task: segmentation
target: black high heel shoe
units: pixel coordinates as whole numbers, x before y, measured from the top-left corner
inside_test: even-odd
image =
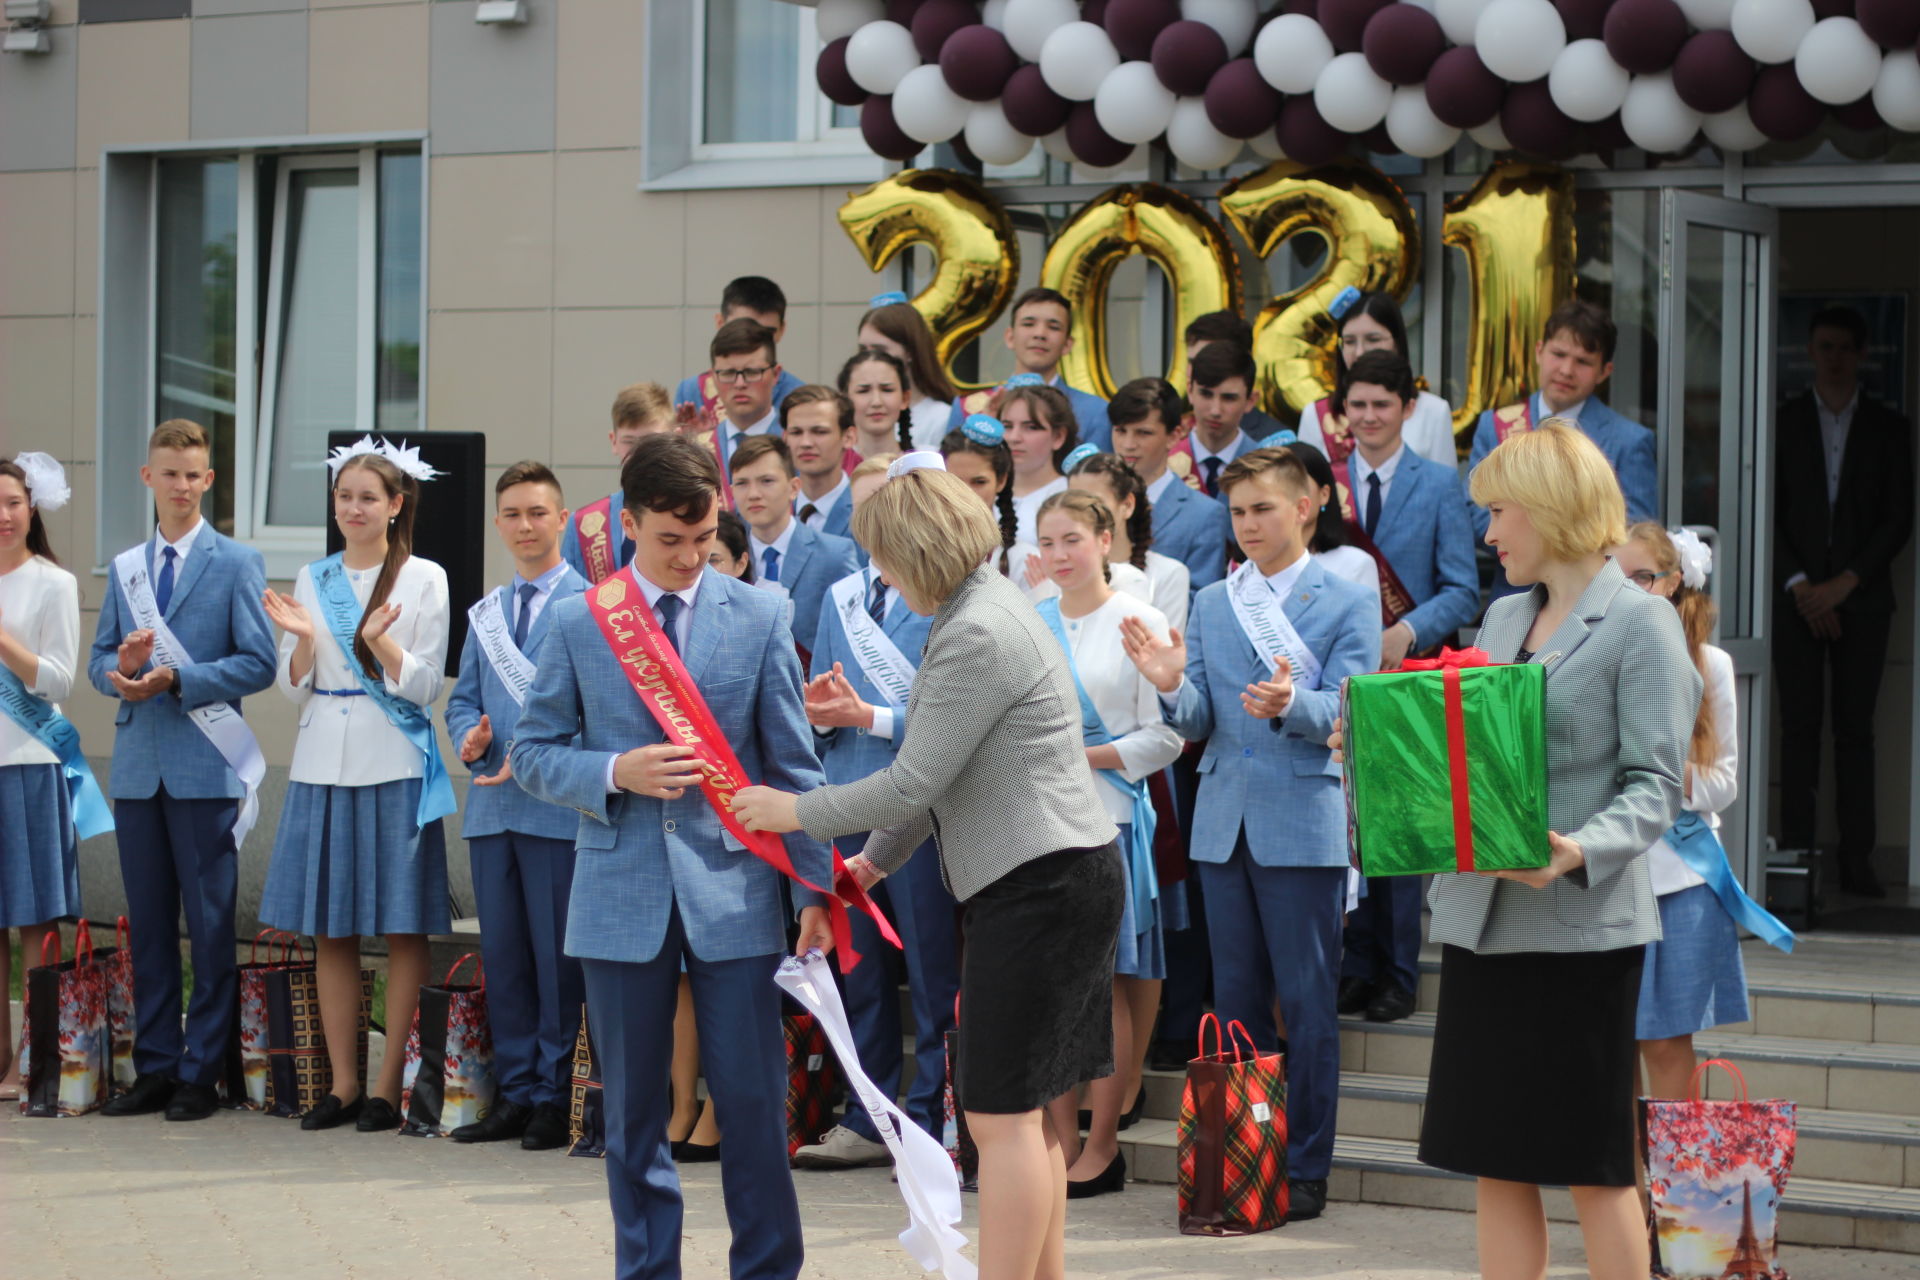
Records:
[[[1097,1177],[1083,1181],[1068,1180],[1066,1184],[1066,1196],[1069,1200],[1093,1197],[1124,1190],[1126,1178],[1126,1166],[1123,1153],[1117,1152],[1113,1160]]]
[[[303,1131],[319,1131],[333,1128],[349,1121],[356,1121],[361,1114],[366,1100],[364,1094],[349,1103],[343,1103],[335,1094],[327,1093],[320,1102],[300,1117],[300,1126]]]
[[[1119,1131],[1124,1131],[1130,1128],[1142,1118],[1144,1112],[1145,1098],[1145,1087],[1144,1079],[1137,1093],[1135,1103],[1119,1119],[1117,1126]]]

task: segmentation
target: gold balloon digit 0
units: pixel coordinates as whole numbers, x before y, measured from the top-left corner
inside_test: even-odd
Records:
[[[1534,349],[1551,309],[1573,294],[1575,243],[1572,176],[1555,168],[1512,161],[1494,167],[1467,193],[1446,205],[1442,227],[1442,243],[1465,253],[1472,288],[1467,331],[1469,338],[1465,391],[1452,416],[1456,434],[1472,429],[1481,413],[1512,403],[1524,396],[1534,380]]]
[[[1270,299],[1255,321],[1254,350],[1260,378],[1258,402],[1298,412],[1327,394],[1334,381],[1337,330],[1327,308],[1345,288],[1384,292],[1403,300],[1418,276],[1420,239],[1412,209],[1396,185],[1372,169],[1353,162],[1310,168],[1282,160],[1222,188],[1221,207],[1259,257],[1265,258],[1291,236],[1316,231],[1328,241],[1329,250],[1322,272],[1302,287]]]
[[[940,363],[951,378],[955,356],[992,321],[1010,300],[1019,272],[1019,250],[1011,222],[1002,204],[973,178],[944,170],[906,170],[851,195],[838,211],[839,221],[870,268],[878,272],[911,244],[927,245],[938,259],[931,282],[910,301],[931,326]],[[954,380],[963,391],[980,385]]]
[[[1198,202],[1177,191],[1153,185],[1129,185],[1112,188],[1088,204],[1060,231],[1043,260],[1040,283],[1065,295],[1075,318],[1074,342],[1061,362],[1061,376],[1071,385],[1109,399],[1118,387],[1108,360],[1106,316],[1108,292],[1114,269],[1131,254],[1144,254],[1165,273],[1174,304],[1174,333],[1183,333],[1189,322],[1210,311],[1242,309],[1242,295],[1231,246],[1222,227]],[[1165,377],[1184,390],[1186,371],[1183,346],[1177,345]]]

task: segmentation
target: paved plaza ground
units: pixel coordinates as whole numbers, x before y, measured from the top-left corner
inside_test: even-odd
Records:
[[[611,1229],[601,1162],[504,1146],[462,1147],[443,1141],[339,1131],[308,1135],[290,1121],[227,1111],[198,1124],[166,1123],[157,1117],[25,1119],[9,1108],[0,1121],[0,1273],[10,1277],[205,1280],[389,1277],[506,1280],[519,1277],[603,1277],[612,1274]],[[1321,1220],[1242,1240],[1183,1237],[1176,1232],[1172,1186],[1133,1184],[1126,1192],[1070,1206],[1069,1269],[1074,1278],[1297,1278],[1301,1280],[1462,1280],[1473,1275],[1473,1218],[1446,1211],[1335,1203]],[[887,1170],[796,1174],[807,1237],[806,1276],[847,1280],[906,1280],[923,1275],[894,1239],[906,1219]],[[728,1237],[716,1165],[701,1165],[687,1174],[686,1276],[724,1280]],[[1816,1280],[1874,1280],[1915,1275],[1912,1255],[1790,1247],[1782,1259],[1795,1276]],[[1576,1228],[1554,1224],[1552,1276],[1582,1275]]]

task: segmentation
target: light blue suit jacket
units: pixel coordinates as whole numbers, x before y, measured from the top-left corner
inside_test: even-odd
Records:
[[[640,963],[659,955],[671,910],[677,908],[689,946],[703,960],[727,960],[781,952],[785,939],[779,874],[726,832],[703,793],[691,791],[672,801],[605,790],[610,760],[629,749],[665,741],[657,722],[644,707],[587,607],[585,594],[551,603],[538,675],[522,714],[511,756],[516,776],[533,798],[577,810],[577,852],[565,948],[574,957]],[[684,663],[750,780],[802,794],[824,784],[805,714],[798,660],[780,602],[771,595],[709,569],[703,574],[688,625]],[[783,838],[798,874],[823,888],[832,882],[828,846],[796,833]],[[817,898],[796,888],[795,902],[810,906]]]
[[[1287,714],[1270,722],[1249,717],[1239,700],[1248,682],[1272,679],[1272,656],[1257,653],[1238,623],[1224,583],[1209,586],[1197,595],[1186,636],[1188,663],[1176,706],[1165,717],[1184,738],[1208,741],[1198,767],[1200,780],[1189,853],[1197,862],[1224,863],[1230,860],[1243,827],[1254,862],[1260,866],[1329,867],[1347,865],[1346,817],[1339,770],[1326,744],[1338,716],[1341,681],[1377,667],[1379,647],[1378,611],[1372,593],[1310,562],[1282,604],[1287,618],[1322,665],[1321,688],[1312,691],[1297,685]]]
[[[224,702],[239,710],[242,697],[273,685],[276,667],[276,639],[264,609],[264,563],[260,552],[223,536],[209,525],[198,532],[162,617],[195,662],[179,671],[178,691],[119,706],[109,789],[113,799],[151,798],[162,784],[173,797],[203,799],[241,797],[245,791],[236,774],[186,714],[202,706]],[[119,698],[107,674],[118,668],[118,645],[138,626],[111,567],[88,666],[89,681],[105,696]],[[153,539],[147,539],[150,570]]]
[[[1158,500],[1151,503],[1154,550],[1185,563],[1189,571],[1192,593],[1224,578],[1227,550],[1232,537],[1230,514],[1224,505],[1191,488],[1176,476]]]
[[[879,737],[863,729],[837,728],[815,736],[829,785],[857,781],[890,765],[906,733],[906,707],[895,708],[892,738]],[[884,706],[886,699],[863,672],[829,596],[821,610],[812,650],[812,669],[816,672],[829,672],[836,661],[842,664],[846,678],[866,703]],[[915,613],[893,591],[882,628],[909,661],[917,666],[929,637],[934,618]],[[862,608],[871,591],[872,571],[860,571]]]
[[[1374,540],[1417,605],[1405,618],[1416,634],[1416,648],[1430,647],[1471,622],[1480,605],[1473,541],[1457,471],[1404,448],[1386,494]],[[1362,495],[1354,494],[1356,508],[1362,505]]]
[[[1602,450],[1617,475],[1626,500],[1628,522],[1659,519],[1658,469],[1655,434],[1651,429],[1628,419],[1593,397],[1582,406],[1577,422],[1583,432]],[[1485,411],[1477,422],[1468,463],[1467,476],[1499,442],[1493,412]],[[1489,522],[1488,512],[1468,499],[1467,504],[1475,538],[1484,538]],[[1537,393],[1530,398],[1535,426],[1544,419],[1545,411]],[[1504,573],[1496,580],[1504,585]]]
[[[851,539],[819,532],[799,523],[796,518],[786,554],[780,558],[778,583],[786,588],[793,605],[792,633],[797,638],[812,639],[818,631],[824,598],[831,585],[860,567],[857,548]],[[756,549],[754,569],[756,582],[764,578],[764,566]],[[841,505],[851,505],[843,497]]]
[[[472,776],[492,776],[500,771],[516,736],[521,710],[487,657],[476,633],[470,629],[462,649],[458,679],[447,701],[446,718],[455,759],[464,736],[488,716],[493,740],[484,755],[467,766]],[[496,786],[468,788],[461,835],[467,840],[510,832],[571,841],[579,824],[572,810],[533,799],[514,778]],[[536,665],[553,616],[553,608],[560,600],[586,590],[588,582],[570,568],[559,577],[546,604],[528,629],[525,654]],[[510,626],[514,610],[510,584],[495,590]]]
[[[841,496],[827,513],[821,532],[852,541],[851,524],[853,505],[850,492]],[[865,565],[866,557],[856,543],[856,556],[861,564]]]
[[[622,493],[616,492],[610,496],[608,515],[615,548],[615,568],[623,568],[630,562],[634,549],[633,543],[625,535],[619,519],[624,500]],[[561,550],[563,559],[584,581],[589,576],[578,531],[578,511],[570,516],[562,537]]]

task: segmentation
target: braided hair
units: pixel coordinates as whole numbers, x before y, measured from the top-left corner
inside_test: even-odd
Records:
[[[911,397],[913,384],[906,363],[892,353],[881,348],[868,346],[860,348],[843,365],[837,379],[838,388],[844,393],[848,392],[854,370],[864,364],[877,362],[889,366],[898,377],[902,395],[902,407],[896,423],[896,436],[901,452],[911,452],[915,448],[911,436]]]
[[[944,457],[958,453],[968,453],[988,460],[998,483],[996,505],[1002,538],[999,566],[1001,576],[1010,576],[1010,550],[1017,540],[1018,520],[1012,493],[1013,466],[1011,451],[1004,442],[988,445],[972,439],[963,430],[954,429],[943,438],[940,451]]]
[[[1054,512],[1063,512],[1096,535],[1111,534],[1115,528],[1115,516],[1107,504],[1096,495],[1083,490],[1068,489],[1052,494],[1041,504],[1035,522]],[[1102,569],[1103,581],[1111,584],[1111,562],[1103,556]]]
[[[1123,506],[1130,495],[1134,502],[1132,514],[1127,519],[1124,532],[1130,543],[1129,562],[1136,568],[1145,571],[1147,554],[1153,540],[1151,504],[1144,483],[1131,465],[1116,455],[1108,453],[1096,453],[1086,458],[1073,467],[1069,477],[1085,475],[1101,478],[1111,487],[1118,503]]]

